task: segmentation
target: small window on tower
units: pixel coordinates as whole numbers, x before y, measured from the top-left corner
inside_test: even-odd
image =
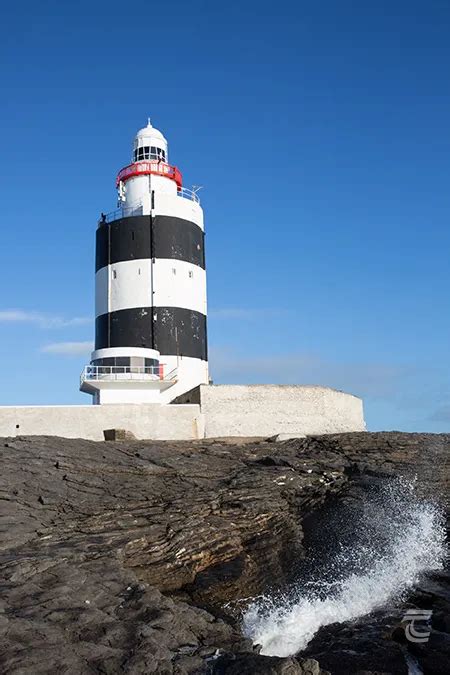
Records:
[[[113,270],[112,275],[114,280],[115,279],[117,278],[117,274],[116,270]]]
[[[193,272],[191,271],[189,271],[189,278],[193,278]]]
[[[144,147],[144,155],[145,159],[149,159],[149,146],[145,146],[147,147]]]
[[[176,268],[172,268],[172,271],[173,275],[176,275]]]
[[[144,156],[143,151],[144,153],[142,146],[140,149],[139,147],[138,154],[138,159],[141,160],[145,157]]]

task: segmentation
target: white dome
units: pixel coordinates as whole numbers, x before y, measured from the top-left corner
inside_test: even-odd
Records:
[[[164,144],[167,145],[167,142],[164,136],[158,129],[154,128],[151,124],[150,119],[149,120],[147,126],[139,130],[136,135],[136,140],[141,139],[151,139],[155,141],[163,141]],[[143,143],[139,143],[140,146]]]
[[[134,138],[133,147],[133,161],[137,161],[149,159],[160,159],[166,162],[168,159],[168,146],[167,141],[161,132],[152,126],[149,118],[147,126],[139,130]]]

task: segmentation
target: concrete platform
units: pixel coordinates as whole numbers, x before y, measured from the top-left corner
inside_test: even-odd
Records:
[[[185,403],[198,404],[204,418],[205,438],[232,436],[239,437],[263,436],[268,437],[280,434],[286,437],[298,437],[316,434],[337,433],[353,431],[365,431],[365,426],[362,400],[355,396],[328,387],[301,385],[202,385],[177,398],[175,403]]]
[[[140,404],[120,404],[77,406],[22,406],[0,407],[0,436],[46,435],[95,440],[104,440],[104,430],[119,428],[132,433],[138,439],[175,440],[234,437],[275,437],[289,438],[315,434],[339,433],[365,430],[362,399],[327,387],[280,385],[201,385],[193,390],[177,398],[175,403],[164,405],[146,403]]]

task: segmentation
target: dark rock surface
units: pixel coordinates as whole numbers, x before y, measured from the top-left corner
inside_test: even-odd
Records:
[[[321,667],[333,673],[382,672],[396,674],[402,647],[389,637],[376,647],[393,653],[381,661],[368,656],[374,644],[359,649],[358,658],[346,661],[345,672],[341,667],[345,650],[360,643],[357,626],[328,627],[328,637],[315,636],[305,660],[261,657],[241,635],[239,625],[224,604],[265,591],[273,583],[283,584],[308,549],[306,543],[323,504],[356,499],[362,482],[399,472],[419,475],[419,488],[424,494],[448,498],[450,435],[406,434],[394,433],[362,433],[322,436],[276,443],[268,441],[237,442],[215,441],[177,442],[127,441],[99,443],[50,437],[29,437],[1,440],[0,503],[1,592],[0,597],[0,672],[26,675],[45,673],[174,673],[272,673],[316,675],[325,672],[311,659],[318,657]],[[431,602],[436,609],[437,624],[432,635],[436,658],[425,645],[418,649],[417,659],[426,666],[425,674],[440,673],[439,666],[449,656],[448,587],[442,578],[433,592],[427,588],[418,591],[417,602]]]
[[[215,670],[215,675],[253,675],[256,673],[259,675],[329,675],[321,669],[317,661],[313,659],[303,659],[289,658],[267,657],[256,654],[238,654],[236,655],[223,657],[218,664]]]

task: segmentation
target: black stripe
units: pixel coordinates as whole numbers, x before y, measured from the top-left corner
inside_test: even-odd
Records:
[[[150,307],[143,307],[120,310],[101,315],[96,318],[95,325],[96,338],[95,343],[95,350],[110,347],[134,347],[153,348],[153,328],[152,311]]]
[[[170,307],[143,307],[121,310],[101,315],[96,320],[96,338],[95,349],[101,349],[111,347],[143,347],[157,349],[162,355],[171,356],[179,355],[207,360],[206,316],[199,312],[182,308]]]
[[[136,259],[161,258],[182,260],[205,268],[204,241],[204,234],[200,227],[191,221],[167,216],[133,216],[114,221],[110,224],[102,225],[97,229],[96,242],[96,271],[109,264]]]
[[[142,258],[151,258],[151,218],[148,214],[147,216],[134,216],[117,221],[110,223],[110,264]]]
[[[153,328],[154,332],[154,348],[159,351],[161,355],[179,355],[207,360],[206,316],[197,311],[174,307],[156,307],[152,309],[155,317]]]
[[[109,264],[109,238],[110,228],[108,224],[103,224],[99,226],[96,232],[96,272]]]
[[[199,226],[190,221],[175,217],[158,215],[153,218],[153,257],[157,258],[176,259],[185,261],[199,266],[205,269],[204,242],[204,233]]]

